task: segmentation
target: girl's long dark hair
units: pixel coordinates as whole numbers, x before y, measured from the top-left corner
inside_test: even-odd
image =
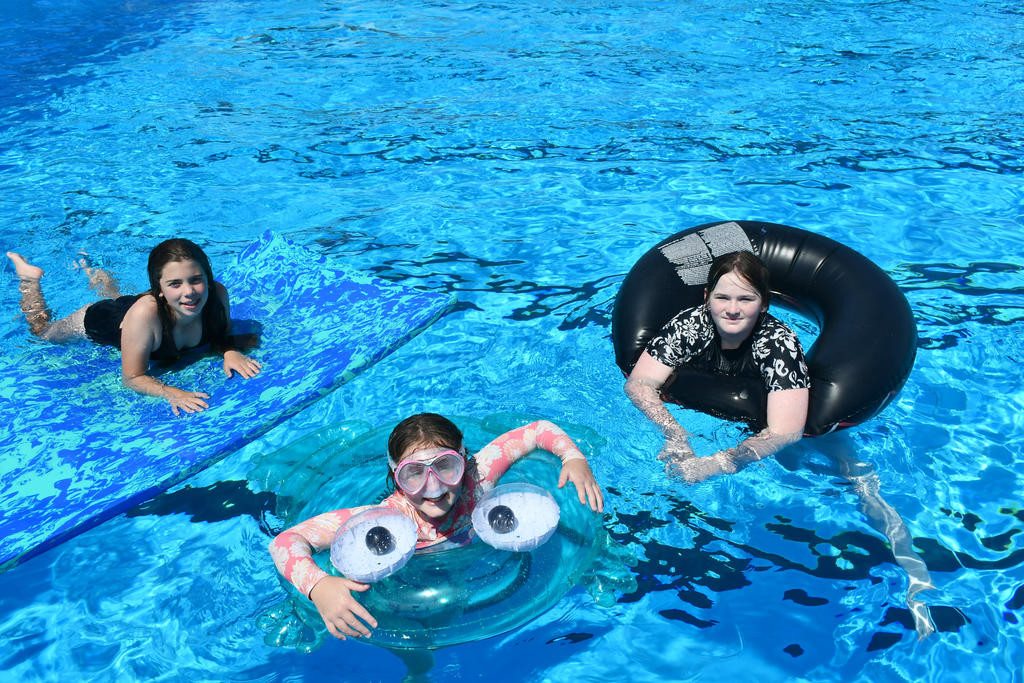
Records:
[[[151,288],[149,293],[156,299],[164,335],[172,334],[173,316],[165,298],[161,296],[160,279],[164,267],[167,263],[192,260],[199,264],[206,277],[209,291],[206,303],[201,313],[203,331],[210,344],[225,344],[228,330],[227,313],[219,295],[209,259],[200,247],[188,239],[174,238],[162,242],[152,249],[149,255],[147,270]]]

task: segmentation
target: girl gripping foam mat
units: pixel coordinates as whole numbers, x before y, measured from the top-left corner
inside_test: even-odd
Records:
[[[237,261],[217,274],[232,293],[233,333],[258,333],[260,347],[248,352],[263,363],[264,371],[250,379],[225,378],[218,357],[199,357],[164,370],[175,383],[211,394],[209,409],[175,418],[163,400],[140,396],[122,387],[116,350],[85,343],[68,346],[12,344],[0,361],[0,518],[0,571],[4,571],[144,501],[222,459],[326,395],[415,336],[451,308],[455,297],[409,289],[342,270],[336,263],[267,232],[238,255]]]

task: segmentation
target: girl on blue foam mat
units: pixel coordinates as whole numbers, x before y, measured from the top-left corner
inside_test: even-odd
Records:
[[[197,412],[208,408],[209,395],[203,392],[185,391],[165,384],[147,373],[149,360],[170,361],[197,347],[208,344],[223,354],[223,367],[226,377],[236,372],[246,379],[260,373],[261,364],[233,348],[229,340],[230,320],[229,298],[225,286],[215,281],[207,255],[193,242],[180,238],[163,241],[150,252],[147,270],[151,289],[143,294],[122,296],[115,281],[102,269],[85,267],[92,288],[106,298],[82,307],[64,318],[54,321],[39,286],[44,270],[30,264],[18,253],[8,252],[20,281],[21,307],[33,335],[48,342],[63,343],[86,338],[100,344],[114,346],[121,350],[122,382],[128,387],[140,393],[165,399],[176,414]]]
[[[375,507],[388,507],[416,523],[417,549],[465,545],[472,541],[471,515],[480,497],[492,488],[513,463],[539,447],[552,452],[562,460],[558,488],[571,481],[575,485],[580,503],[603,512],[603,495],[582,452],[562,429],[547,421],[537,421],[496,438],[468,461],[460,429],[441,415],[426,413],[406,418],[391,433],[388,443],[389,465],[388,483],[396,486],[395,492],[378,504],[338,510],[315,516],[279,534],[268,547],[278,571],[315,605],[331,634],[338,638],[367,636],[371,633],[361,619],[375,629],[377,621],[352,595],[352,591],[362,592],[370,588],[367,584],[328,574],[315,564],[312,553],[329,548],[340,526],[356,514]]]

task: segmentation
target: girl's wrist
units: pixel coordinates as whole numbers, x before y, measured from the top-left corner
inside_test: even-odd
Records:
[[[685,429],[678,425],[672,425],[665,429],[666,440],[678,443],[687,444],[688,446],[690,434]]]
[[[138,393],[153,396],[159,398],[168,398],[167,385],[148,375],[141,375],[123,380],[124,386]]]
[[[320,575],[315,575],[307,592],[306,591],[306,596],[312,603],[314,600],[312,594],[314,590],[323,580],[329,576],[326,572],[322,572],[322,569]]]

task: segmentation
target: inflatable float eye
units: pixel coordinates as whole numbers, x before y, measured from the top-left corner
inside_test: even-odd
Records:
[[[386,527],[380,526],[375,526],[366,533],[365,540],[367,546],[373,554],[380,556],[389,553],[395,546],[394,536]]]
[[[560,513],[559,507],[552,495],[539,486],[523,483],[513,483],[496,487],[480,499],[472,515],[473,527],[477,534],[485,543],[501,550],[524,552],[532,550],[543,544],[551,537],[558,525]]]
[[[330,558],[335,568],[347,578],[364,583],[373,583],[395,572],[406,564],[415,551],[417,537],[415,523],[400,512],[384,507],[367,510],[351,517],[338,530],[331,545]]]
[[[497,505],[490,510],[487,517],[490,528],[499,534],[504,534],[513,531],[517,525],[517,521],[513,512],[507,505]]]

